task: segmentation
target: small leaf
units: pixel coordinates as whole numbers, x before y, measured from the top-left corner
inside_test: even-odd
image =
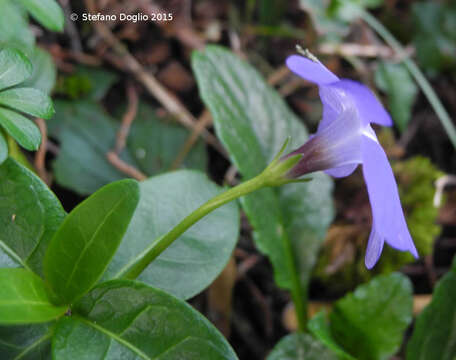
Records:
[[[0,354],[2,355],[2,359],[27,360],[51,360],[51,338],[53,334],[53,330],[52,323],[44,323],[44,324],[5,326],[0,326]]]
[[[20,2],[31,14],[39,23],[50,30],[59,32],[63,31],[64,23],[64,16],[63,12],[61,8],[55,0],[19,0]]]
[[[12,88],[0,92],[0,104],[14,109],[21,112],[37,117],[48,119],[53,115],[54,111],[51,99],[46,94],[39,90],[32,88]]]
[[[31,76],[32,72],[32,65],[25,55],[21,51],[7,48],[0,51],[0,90],[9,87],[13,86],[22,82]]]
[[[41,134],[37,126],[33,122],[17,112],[0,107],[0,124],[20,145],[26,149],[31,151],[36,150],[39,148],[41,141]]]
[[[437,284],[434,290],[431,302],[418,317],[415,324],[415,328],[411,339],[407,347],[407,360],[454,360],[456,356],[456,346],[455,339],[456,323],[454,320],[456,317],[456,258],[455,258],[451,269]]]
[[[42,91],[47,94],[50,94],[55,84],[57,71],[55,66],[51,55],[47,52],[36,46],[33,53],[30,57],[33,67],[33,71],[31,77],[20,85],[26,87],[31,87]]]
[[[147,286],[141,283],[124,280],[118,280],[100,284],[74,306],[75,316],[63,318],[58,323],[52,345],[53,357],[60,360],[72,359],[81,359],[85,355],[90,354],[91,358],[108,360],[127,359],[158,359],[162,360],[183,359],[199,359],[224,360],[237,359],[229,344],[210,322],[185,302],[181,301],[162,291]]]
[[[278,344],[274,348],[267,358],[267,360],[338,360],[337,356],[327,349],[317,340],[307,334],[301,333],[294,333],[282,338]]]
[[[3,134],[0,131],[0,165],[7,159],[8,155],[8,145],[6,140]]]
[[[411,116],[412,107],[416,98],[418,91],[417,87],[408,70],[403,64],[389,63],[384,61],[379,63],[375,73],[375,81],[378,87],[387,93],[389,106],[393,119],[401,132],[403,132],[406,128]]]
[[[65,216],[65,212],[57,198],[41,180],[40,178],[11,158],[5,161],[0,167],[0,267],[16,267],[21,266],[30,268],[38,274],[42,274],[42,263],[45,251],[49,242]]]
[[[44,272],[47,280],[58,295],[61,303],[71,303],[83,295],[97,282],[104,272],[115,252],[130,222],[139,199],[139,190],[138,183],[133,180],[123,180],[105,186],[80,204],[68,215],[50,242],[44,261]]]
[[[224,268],[230,257],[237,240],[239,232],[239,214],[236,203],[230,203],[211,213],[190,228],[156,259],[148,267],[138,279],[184,299],[192,297],[208,286]],[[209,180],[205,174],[188,170],[182,170],[154,177],[140,183],[141,198],[131,223],[113,260],[109,266],[105,278],[117,276],[128,268],[128,264],[156,239],[170,230],[189,214],[205,202],[219,194],[221,189]]]
[[[0,287],[2,290],[0,293],[0,324],[20,324],[46,322],[54,319],[62,315],[66,312],[67,308],[54,306],[51,302],[43,281],[36,274],[24,269],[8,269],[2,268],[0,271]]]

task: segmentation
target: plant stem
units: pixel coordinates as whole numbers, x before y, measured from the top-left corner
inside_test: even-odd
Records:
[[[411,60],[405,52],[403,47],[387,29],[373,16],[369,13],[361,9],[361,18],[374,29],[395,52],[401,57],[403,62],[414,78],[422,90],[436,113],[453,145],[456,149],[456,130],[447,112],[429,83],[421,71],[412,59]]]
[[[132,261],[119,273],[115,276],[130,279],[134,279],[138,277],[152,261],[156,258],[181,235],[194,224],[209,213],[221,206],[233,200],[246,195],[252,192],[267,186],[267,179],[263,173],[245,182],[222,193],[206,202],[185,218],[177,225],[167,233],[160,237],[155,241]]]

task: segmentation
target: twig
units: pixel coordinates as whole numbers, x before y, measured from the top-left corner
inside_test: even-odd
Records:
[[[390,47],[383,45],[374,45],[370,44],[366,45],[354,43],[332,44],[334,43],[324,43],[319,46],[317,51],[322,54],[333,55],[339,55],[344,57],[348,56],[367,57],[371,57],[392,58],[394,55],[394,53]],[[411,49],[408,49],[407,52],[411,54]]]
[[[82,46],[78,31],[73,21],[65,21],[65,29],[70,39],[70,46],[73,51],[77,52],[81,52],[82,50]],[[69,2],[69,0],[60,0],[60,3],[63,9],[64,13],[65,19],[69,19],[71,15],[72,11],[71,6]]]
[[[41,134],[41,142],[40,146],[38,150],[35,154],[34,163],[35,167],[40,178],[48,185],[51,183],[49,174],[47,172],[45,166],[45,160],[47,145],[47,129],[45,121],[41,118],[35,118],[35,122],[39,129]]]
[[[115,151],[111,151],[106,154],[106,157],[110,163],[123,173],[139,181],[147,180],[147,176],[143,173],[134,167],[130,165],[121,159],[120,158],[117,153],[113,152]]]
[[[138,105],[138,96],[136,91],[133,85],[129,81],[127,84],[127,93],[128,105],[127,110],[124,115],[122,119],[121,125],[117,133],[115,151],[119,155],[125,146],[131,125],[135,118],[137,113]]]

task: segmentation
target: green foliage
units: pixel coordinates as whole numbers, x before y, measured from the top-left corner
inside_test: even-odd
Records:
[[[224,268],[233,251],[239,232],[239,213],[235,203],[230,203],[216,210],[193,226],[168,248],[139,276],[140,280],[166,291],[180,298],[187,299],[197,294],[209,285]],[[118,250],[105,275],[107,279],[127,269],[129,264],[155,240],[170,230],[189,214],[201,205],[221,192],[221,188],[210,181],[205,174],[194,171],[182,170],[150,178],[140,184],[141,198],[128,230]]]
[[[64,15],[62,10],[56,0],[19,0],[20,4],[42,25],[50,30],[55,31],[63,31],[64,21]]]
[[[123,180],[103,187],[75,208],[66,218],[51,240],[47,250],[44,262],[44,271],[46,279],[55,291],[59,298],[59,303],[66,304],[72,303],[87,292],[101,277],[115,253],[129,224],[139,200],[139,187],[137,182],[133,180]]]
[[[418,92],[417,87],[409,72],[406,67],[402,64],[393,63],[382,61],[379,63],[375,73],[375,79],[376,85],[388,95],[388,102],[390,111],[394,122],[401,132],[405,130],[410,119],[412,108]]]
[[[161,291],[137,282],[122,280],[117,280],[104,283],[95,288],[75,305],[74,310],[75,316],[61,319],[57,326],[52,348],[54,359],[80,359],[88,354],[95,359],[198,359],[225,360],[237,358],[227,342],[219,332],[204,318],[189,305]]]
[[[414,32],[413,42],[416,48],[418,61],[424,68],[435,71],[444,70],[449,68],[453,68],[456,64],[456,33],[455,29],[456,19],[456,5],[453,1],[441,2],[425,1],[427,2],[418,2],[413,4]]]
[[[296,333],[285,336],[274,348],[267,358],[267,360],[335,360],[339,358],[326,348],[317,340],[311,337],[310,335],[302,333]]]
[[[44,324],[5,326],[0,326],[0,352],[2,359],[29,360],[46,360],[51,359],[51,345],[50,340],[52,335],[53,329],[52,323],[44,323]]]
[[[0,6],[2,18],[0,22],[0,49],[4,47],[11,47],[29,54],[33,53],[35,42],[34,36],[28,25],[27,17],[26,13],[16,1],[8,0],[0,0]],[[0,73],[2,68],[0,64]]]
[[[390,358],[400,347],[403,337],[403,333],[412,320],[412,287],[408,278],[398,273],[378,276],[366,284],[360,286],[354,291],[335,303],[330,316],[330,323],[325,325],[322,315],[312,318],[309,324],[309,328],[314,334],[318,338],[327,345],[332,344],[333,350],[336,350],[336,346],[359,360],[385,360]]]
[[[64,314],[67,309],[66,307],[56,306],[52,304],[45,285],[42,279],[30,271],[25,269],[2,268],[0,271],[0,287],[2,290],[0,293],[0,324],[17,324],[46,322],[54,319]]]
[[[431,303],[427,306],[417,318],[414,331],[411,339],[407,347],[407,360],[453,360],[456,356],[456,346],[455,339],[456,324],[454,320],[456,317],[456,259],[455,257],[451,270],[439,281],[434,290]]]
[[[30,57],[33,69],[31,77],[30,77],[22,83],[23,86],[38,89],[47,94],[50,94],[55,84],[56,78],[56,68],[53,62],[51,55],[45,51],[37,47],[36,47]]]

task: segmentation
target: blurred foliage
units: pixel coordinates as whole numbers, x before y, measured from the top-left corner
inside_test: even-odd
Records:
[[[407,252],[400,252],[385,245],[382,256],[374,269],[369,272],[364,265],[364,254],[370,230],[370,226],[351,224],[345,222],[331,227],[327,237],[314,274],[322,282],[334,293],[340,293],[370,279],[376,275],[396,271],[406,264],[414,261],[413,256]],[[400,196],[410,232],[421,258],[431,253],[434,239],[440,232],[441,227],[435,223],[439,210],[433,206],[434,184],[435,180],[443,175],[428,159],[421,156],[416,156],[407,160],[393,162],[392,166],[398,184]],[[351,187],[350,192],[358,193],[363,191],[364,184],[359,173],[354,180],[348,179],[342,185]],[[383,132],[380,137],[387,138],[382,143],[392,142],[393,140],[391,132]]]

